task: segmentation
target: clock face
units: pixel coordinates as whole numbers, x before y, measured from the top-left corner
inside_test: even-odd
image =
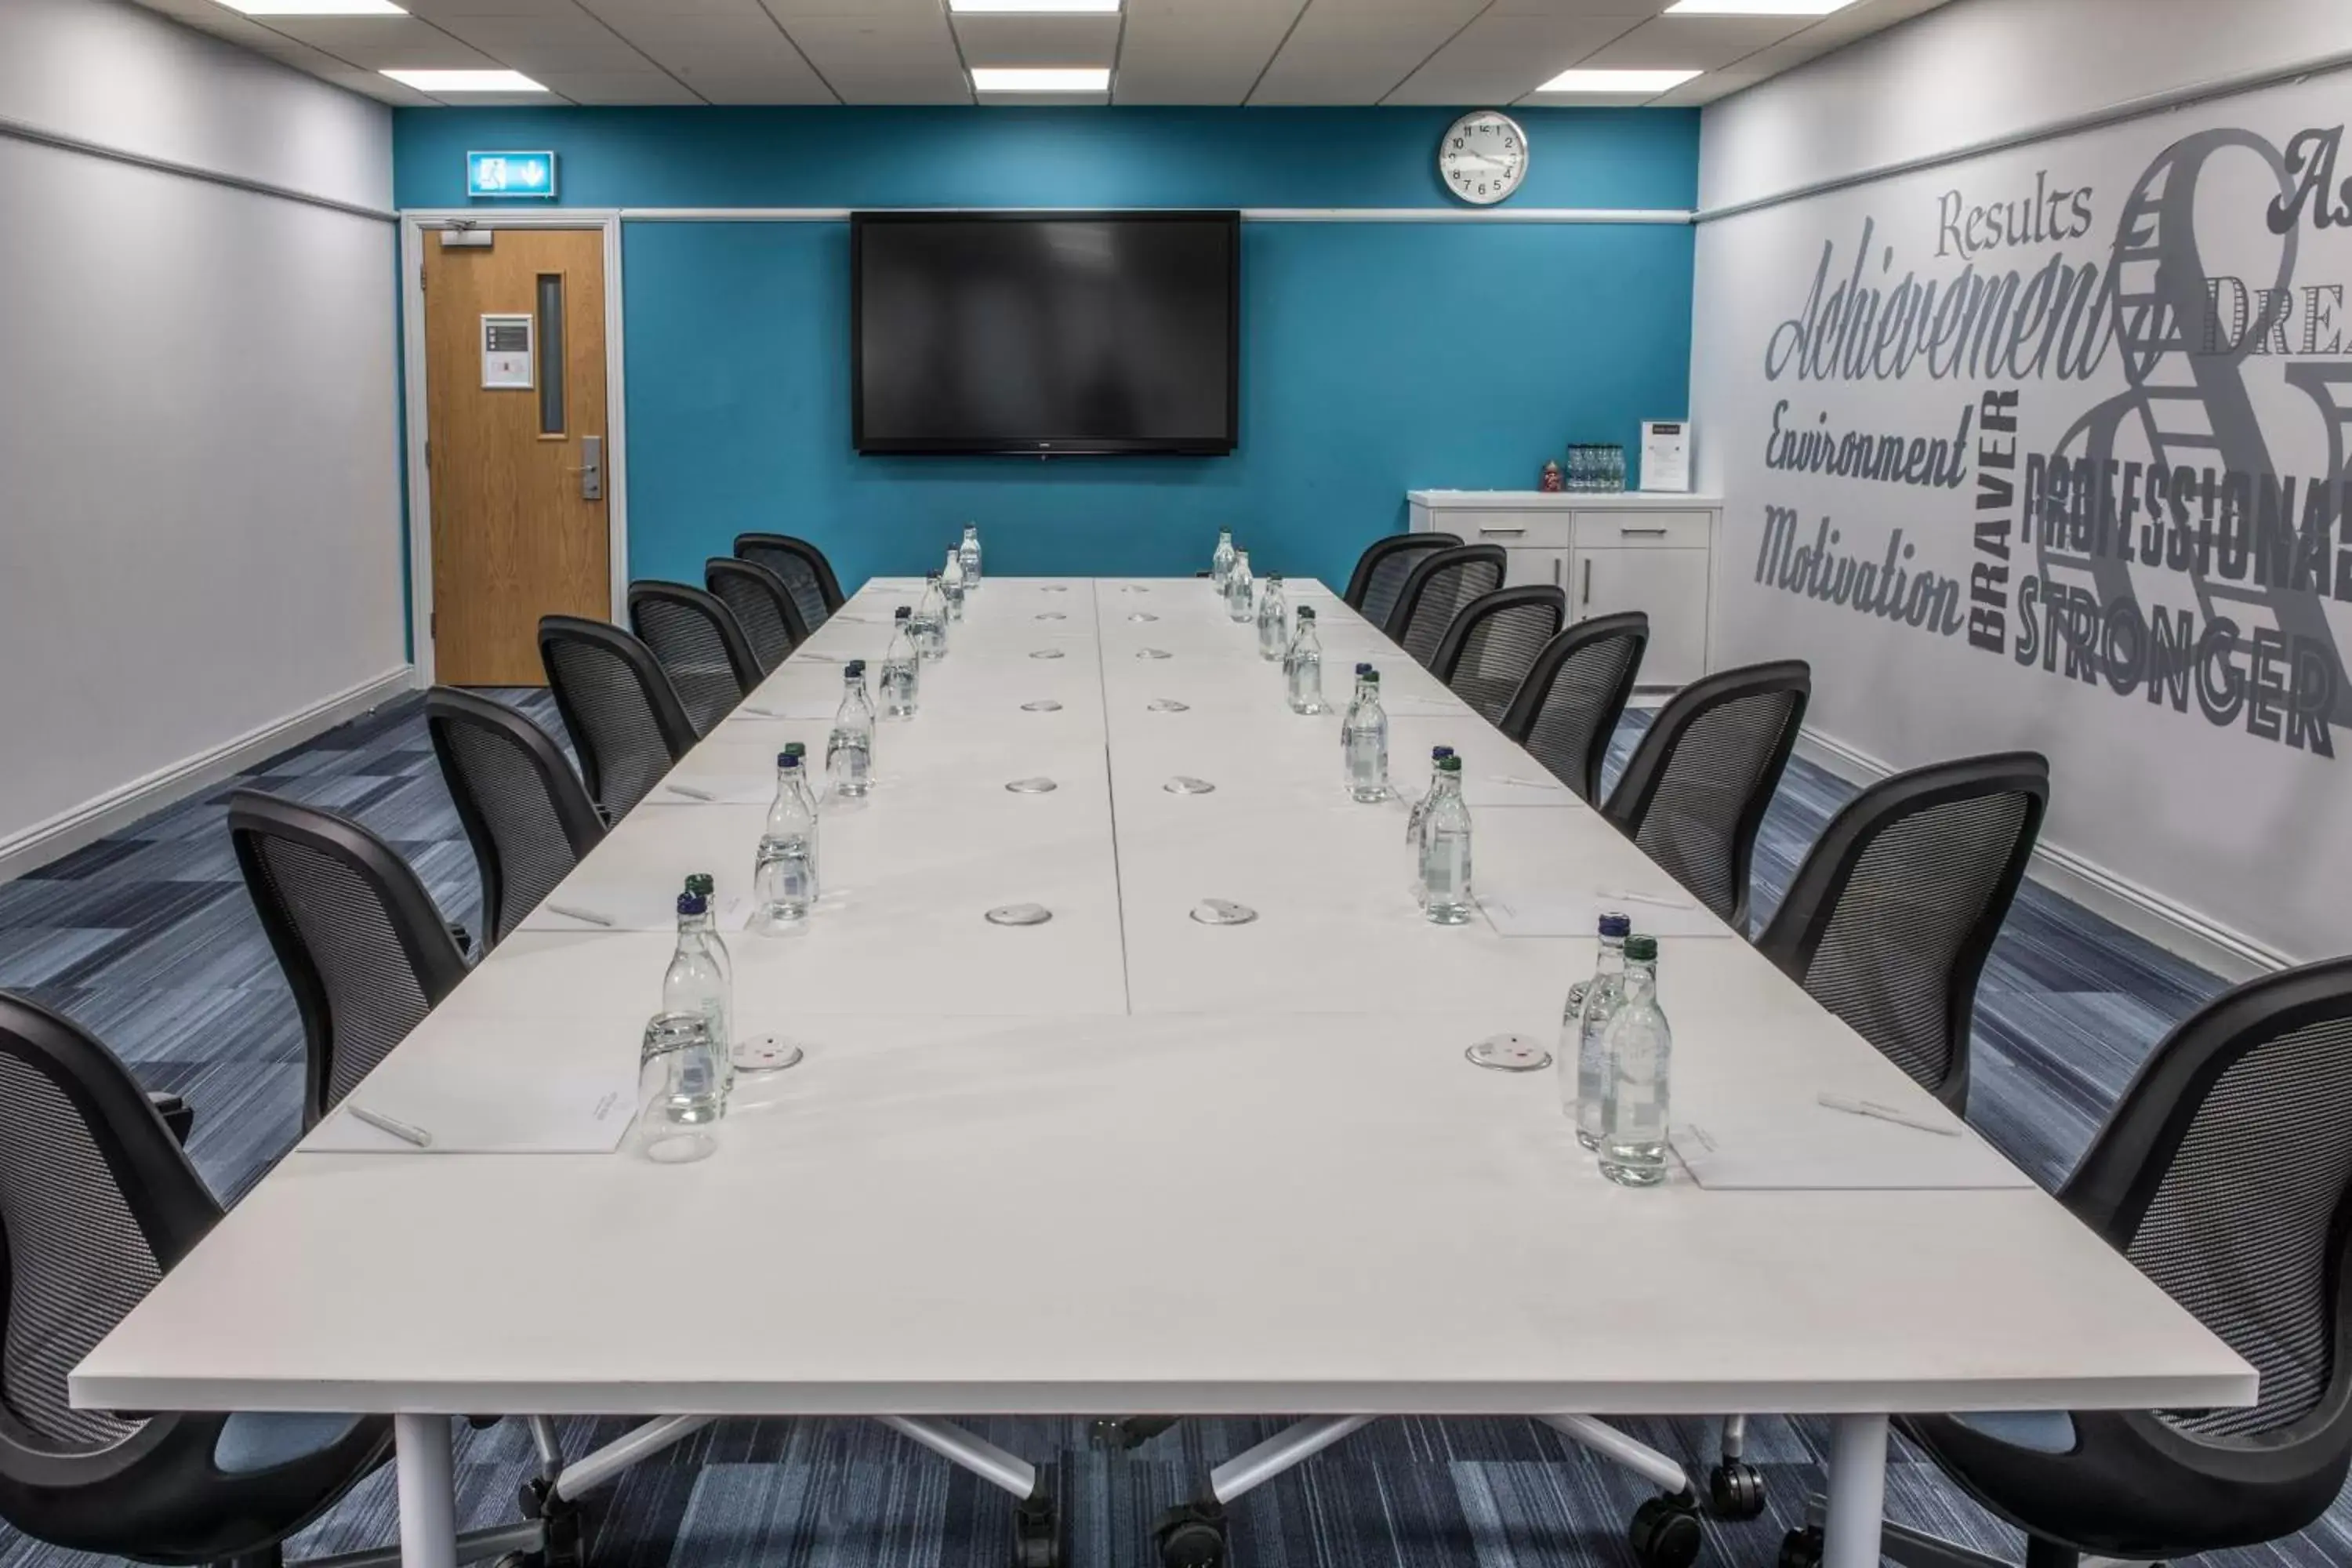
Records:
[[[1518,187],[1527,172],[1528,150],[1526,135],[1512,119],[1497,111],[1486,110],[1469,113],[1455,122],[1444,136],[1438,153],[1438,170],[1447,188],[1458,198],[1474,205],[1492,205],[1505,199]]]

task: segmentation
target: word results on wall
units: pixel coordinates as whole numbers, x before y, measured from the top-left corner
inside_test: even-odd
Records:
[[[1755,583],[2032,672],[2324,760],[2336,756],[2333,729],[2352,722],[2344,635],[2329,608],[2352,605],[2352,373],[2345,291],[2352,280],[2352,182],[2338,166],[2343,127],[2291,127],[2279,134],[2227,124],[2174,139],[2127,184],[2056,167],[1954,184],[1916,213],[1866,215],[1822,238],[1805,292],[1768,339]]]

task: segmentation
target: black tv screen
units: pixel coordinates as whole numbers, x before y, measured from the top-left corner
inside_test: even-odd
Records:
[[[1238,215],[1231,212],[1053,215],[864,213],[852,216],[853,437],[862,453],[1230,454],[1238,440]]]

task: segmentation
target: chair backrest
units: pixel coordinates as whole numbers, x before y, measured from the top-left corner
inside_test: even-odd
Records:
[[[1561,588],[1547,584],[1499,589],[1471,601],[1456,616],[1431,660],[1430,671],[1490,723],[1498,723],[1542,650],[1561,627],[1566,616],[1566,597]]]
[[[1737,668],[1702,679],[1677,693],[1656,715],[1604,808],[1604,814],[1654,860],[1718,916],[1744,929],[1755,837],[1800,731],[1810,691],[1810,670],[1803,661],[1789,660]]]
[[[633,629],[660,662],[698,737],[708,735],[759,683],[763,673],[730,609],[713,594],[688,584],[640,580],[628,588],[628,605]]]
[[[105,1047],[67,1018],[22,998],[0,992],[0,1218],[5,1232],[5,1352],[0,1352],[0,1477],[58,1482],[60,1458],[111,1448],[142,1425],[103,1411],[73,1408],[68,1399],[67,1375],[215,1224],[223,1212],[131,1073]]]
[[[1899,773],[1867,788],[1836,815],[1801,868],[1758,946],[1785,973],[1956,1111],[1967,1104],[1970,1036],[1979,976],[2031,859],[2049,796],[2049,764],[2039,753],[2016,752],[1962,760]]]
[[[1427,553],[1420,558],[1406,581],[1384,629],[1388,637],[1425,668],[1432,665],[1438,649],[1460,612],[1479,597],[1502,587],[1508,559],[1501,545],[1464,545]]]
[[[748,532],[737,535],[732,551],[737,557],[767,567],[783,582],[795,603],[806,630],[813,633],[845,602],[845,595],[824,552],[803,539],[775,533]]]
[[[616,821],[643,799],[698,738],[668,679],[650,649],[630,634],[603,623],[551,615],[540,621],[539,642],[551,692],[574,749],[588,792],[607,822]]]
[[[1389,536],[1377,540],[1361,553],[1343,597],[1346,604],[1360,613],[1374,628],[1385,628],[1412,568],[1429,553],[1460,545],[1463,542],[1454,534],[1434,531]]]
[[[431,897],[406,862],[373,833],[345,817],[256,792],[241,791],[230,797],[228,823],[237,858],[258,916],[295,996],[306,1033],[305,1126],[315,1123],[362,1079],[466,976],[467,964]]]
[[[451,688],[435,687],[425,700],[428,733],[451,796],[478,860],[481,880],[483,947],[496,943],[544,899],[604,837],[604,827],[590,797],[557,743],[528,718],[502,702]]]
[[[2179,1026],[2147,1059],[2058,1195],[2065,1205],[2259,1371],[2258,1403],[2251,1407],[2175,1412],[2144,1417],[2192,1442],[2233,1447],[2235,1463],[2260,1448],[2264,1465],[2339,1463],[2352,1442],[2352,959],[2340,958],[2265,976],[2223,994]]]
[[[777,668],[808,634],[798,608],[784,583],[765,566],[730,557],[715,557],[706,561],[706,586],[732,611],[763,676]]]
[[[1565,627],[1541,650],[1497,726],[1589,803],[1599,804],[1603,766],[1619,722],[1635,684],[1649,630],[1646,614],[1631,612],[1586,620]]]

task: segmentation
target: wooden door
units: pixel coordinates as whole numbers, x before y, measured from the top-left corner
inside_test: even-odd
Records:
[[[438,231],[425,235],[424,272],[433,571],[431,633],[436,681],[453,685],[544,685],[535,630],[541,616],[558,613],[609,620],[612,607],[607,501],[610,455],[607,444],[603,237],[599,231],[509,228],[491,231],[489,246],[446,247]]]

